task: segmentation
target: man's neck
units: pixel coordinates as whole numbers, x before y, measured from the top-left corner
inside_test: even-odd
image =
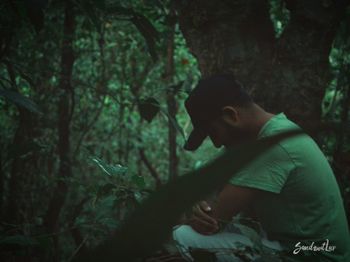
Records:
[[[256,137],[257,137],[262,128],[274,115],[274,114],[267,112],[262,108],[259,106],[255,104],[254,104],[252,109],[250,113],[250,119],[248,128],[250,129],[251,133],[252,134]]]

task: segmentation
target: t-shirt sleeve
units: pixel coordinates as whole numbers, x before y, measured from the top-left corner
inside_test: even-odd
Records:
[[[259,156],[245,167],[232,176],[228,183],[233,185],[249,187],[271,192],[274,193],[280,193],[288,177],[291,173],[295,166],[292,160],[288,154],[282,146],[278,144],[274,146]]]

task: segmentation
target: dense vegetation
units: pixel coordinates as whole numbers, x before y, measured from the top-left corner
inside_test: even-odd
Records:
[[[198,35],[187,28],[186,11],[179,20],[182,8],[186,8],[186,1],[160,1],[156,0],[138,1],[95,1],[91,0],[39,1],[1,1],[0,90],[0,258],[16,260],[30,257],[34,261],[71,261],[81,251],[86,251],[107,239],[121,224],[129,213],[154,191],[164,184],[200,167],[217,154],[208,141],[194,154],[185,152],[181,147],[192,128],[182,102],[201,76],[213,71],[211,66],[202,63],[199,67],[191,52],[195,52],[199,61],[209,57],[197,51],[201,45],[194,42],[193,37]],[[317,80],[325,86],[315,86],[323,98],[316,105],[322,113],[318,115],[322,121],[336,123],[340,128],[315,136],[334,168],[343,196],[346,209],[350,211],[350,145],[348,128],[350,99],[349,78],[350,48],[349,14],[344,13],[336,27],[326,61],[329,72],[329,81]],[[270,0],[268,10],[274,38],[281,40],[292,16],[283,1]],[[280,110],[276,96],[267,97],[256,95],[274,110]],[[302,82],[300,89],[294,88],[292,97],[311,95],[303,87],[316,82]],[[301,47],[299,53],[317,63],[316,56]],[[285,73],[290,82],[299,82],[301,77]],[[272,84],[285,80],[272,77]],[[200,25],[202,17],[195,13],[193,19],[197,17]],[[294,117],[301,112],[297,110],[290,114]],[[246,74],[242,72],[242,83]]]

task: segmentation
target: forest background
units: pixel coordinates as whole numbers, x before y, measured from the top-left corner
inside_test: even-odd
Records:
[[[219,153],[208,140],[195,154],[184,151],[182,147],[192,127],[183,105],[184,100],[200,78],[218,72],[231,72],[242,82],[258,103],[273,113],[283,112],[302,126],[316,126],[321,123],[332,123],[335,128],[330,132],[316,132],[312,133],[329,160],[335,172],[349,217],[350,207],[350,146],[348,126],[350,98],[349,80],[350,46],[350,16],[348,1],[255,0],[243,1],[175,1],[145,0],[116,1],[64,0],[1,1],[0,84],[0,239],[1,257],[13,260],[30,257],[34,261],[70,261],[80,252],[96,246],[118,229],[130,211],[134,210],[149,194],[168,182],[202,166]]]

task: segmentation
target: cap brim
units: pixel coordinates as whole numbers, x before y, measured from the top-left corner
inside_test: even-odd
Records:
[[[195,128],[191,133],[184,146],[184,149],[189,151],[193,151],[197,149],[202,143],[207,136],[208,135],[205,131],[201,129]]]

